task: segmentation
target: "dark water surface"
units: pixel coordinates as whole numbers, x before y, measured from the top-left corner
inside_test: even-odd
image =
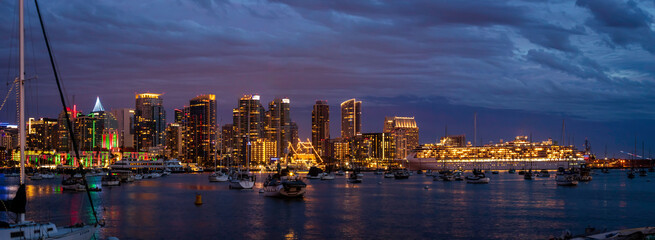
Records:
[[[503,173],[491,176],[491,184],[476,185],[459,182],[434,182],[431,177],[416,174],[406,180],[385,179],[381,176],[366,173],[363,184],[348,184],[343,176],[332,181],[308,180],[307,194],[303,199],[291,200],[266,198],[258,191],[262,184],[259,180],[255,190],[229,190],[227,183],[210,183],[207,178],[208,174],[176,174],[158,179],[144,180],[115,187],[103,187],[103,191],[91,193],[100,218],[105,219],[107,225],[98,234],[101,239],[112,236],[124,239],[544,239],[559,235],[565,228],[579,234],[588,226],[612,229],[655,225],[655,175],[627,179],[625,171],[613,170],[610,174],[594,174],[594,180],[574,187],[557,187],[553,178],[524,181],[521,175]],[[92,215],[86,193],[61,192],[60,178],[49,180],[27,181],[28,207],[27,220],[50,221],[61,226],[83,221],[90,222]],[[17,189],[17,178],[0,178],[0,198],[9,199]],[[204,205],[193,205],[197,193],[201,193]],[[92,181],[99,185],[99,177],[92,177]],[[264,179],[266,175],[259,175],[258,179]]]

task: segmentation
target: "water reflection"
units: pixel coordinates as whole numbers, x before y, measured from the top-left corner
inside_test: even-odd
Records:
[[[100,192],[91,192],[99,217],[106,219],[107,226],[101,230],[100,236],[115,236],[121,239],[187,239],[191,238],[264,239],[340,239],[344,238],[459,239],[483,238],[488,239],[547,238],[565,229],[580,230],[589,225],[601,228],[636,227],[649,224],[655,211],[649,204],[655,193],[655,183],[649,181],[654,175],[629,181],[620,171],[605,175],[595,175],[593,181],[573,188],[556,187],[553,178],[524,181],[519,175],[511,174],[492,175],[492,183],[485,185],[473,185],[462,182],[435,182],[430,178],[418,174],[405,181],[384,178],[378,175],[366,174],[364,184],[349,184],[343,176],[331,181],[307,180],[307,194],[304,199],[288,200],[265,197],[256,190],[229,190],[226,183],[208,183],[207,174],[175,174],[165,178],[145,180],[116,187],[106,187]],[[86,193],[61,192],[60,180],[47,181],[28,181],[28,219],[51,221],[61,225],[94,221]],[[0,195],[6,199],[12,197],[17,189],[17,180],[1,180]],[[196,192],[202,194],[204,204],[199,207],[193,204]],[[97,184],[97,178],[91,182]]]

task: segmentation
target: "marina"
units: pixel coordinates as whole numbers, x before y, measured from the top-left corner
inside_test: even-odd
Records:
[[[122,239],[168,239],[213,238],[218,235],[231,239],[274,239],[287,238],[310,239],[383,239],[394,238],[415,239],[419,238],[442,239],[545,239],[558,236],[567,229],[574,233],[582,233],[586,227],[613,230],[642,227],[650,224],[655,211],[649,207],[655,194],[655,179],[653,175],[628,180],[626,170],[611,170],[606,175],[597,170],[593,181],[580,183],[573,187],[557,186],[554,174],[547,178],[537,178],[526,182],[522,176],[502,171],[498,174],[486,175],[492,179],[488,184],[467,184],[463,181],[433,181],[432,177],[415,174],[407,179],[397,180],[368,172],[364,174],[365,182],[354,184],[347,182],[347,176],[339,176],[332,181],[302,179],[307,185],[303,198],[287,199],[265,197],[259,190],[263,188],[263,181],[257,180],[252,190],[230,190],[226,182],[208,182],[209,173],[195,174],[173,174],[164,178],[142,180],[110,187],[101,185],[100,176],[89,177],[90,187],[103,187],[101,192],[90,192],[99,215],[107,224],[98,230],[97,236],[101,239],[112,236]],[[61,176],[57,175],[56,179],[34,181],[28,180],[26,188],[29,205],[27,216],[39,217],[34,221],[49,221],[61,226],[92,221],[89,204],[84,193],[62,191]],[[0,177],[3,197],[13,196],[18,186],[17,178]],[[202,195],[203,204],[197,207],[194,203],[196,194]],[[256,179],[266,179],[270,173],[255,174]]]

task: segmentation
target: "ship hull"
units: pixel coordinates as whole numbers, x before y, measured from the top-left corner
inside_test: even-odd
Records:
[[[448,160],[444,161],[433,158],[414,158],[408,157],[406,161],[404,159],[398,162],[404,165],[407,164],[407,167],[411,170],[441,170],[446,169],[453,170],[457,169],[466,170],[480,169],[487,170],[498,170],[521,169],[540,169],[555,170],[561,167],[567,168],[584,163],[584,160],[554,160],[541,159],[537,160],[529,159],[516,159],[510,160],[488,159],[464,160]]]

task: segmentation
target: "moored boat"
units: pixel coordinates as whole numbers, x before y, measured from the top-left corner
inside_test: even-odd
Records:
[[[393,171],[394,177],[396,179],[408,179],[410,177],[410,173],[409,170],[405,169],[397,169]]]
[[[264,184],[264,196],[271,197],[294,198],[303,197],[306,191],[306,183],[304,183],[300,177],[291,173],[286,169],[285,169],[277,173],[268,177]]]
[[[467,183],[476,184],[486,184],[490,182],[490,178],[485,176],[485,174],[481,171],[477,170],[473,170],[473,175],[467,176],[465,177]]]

